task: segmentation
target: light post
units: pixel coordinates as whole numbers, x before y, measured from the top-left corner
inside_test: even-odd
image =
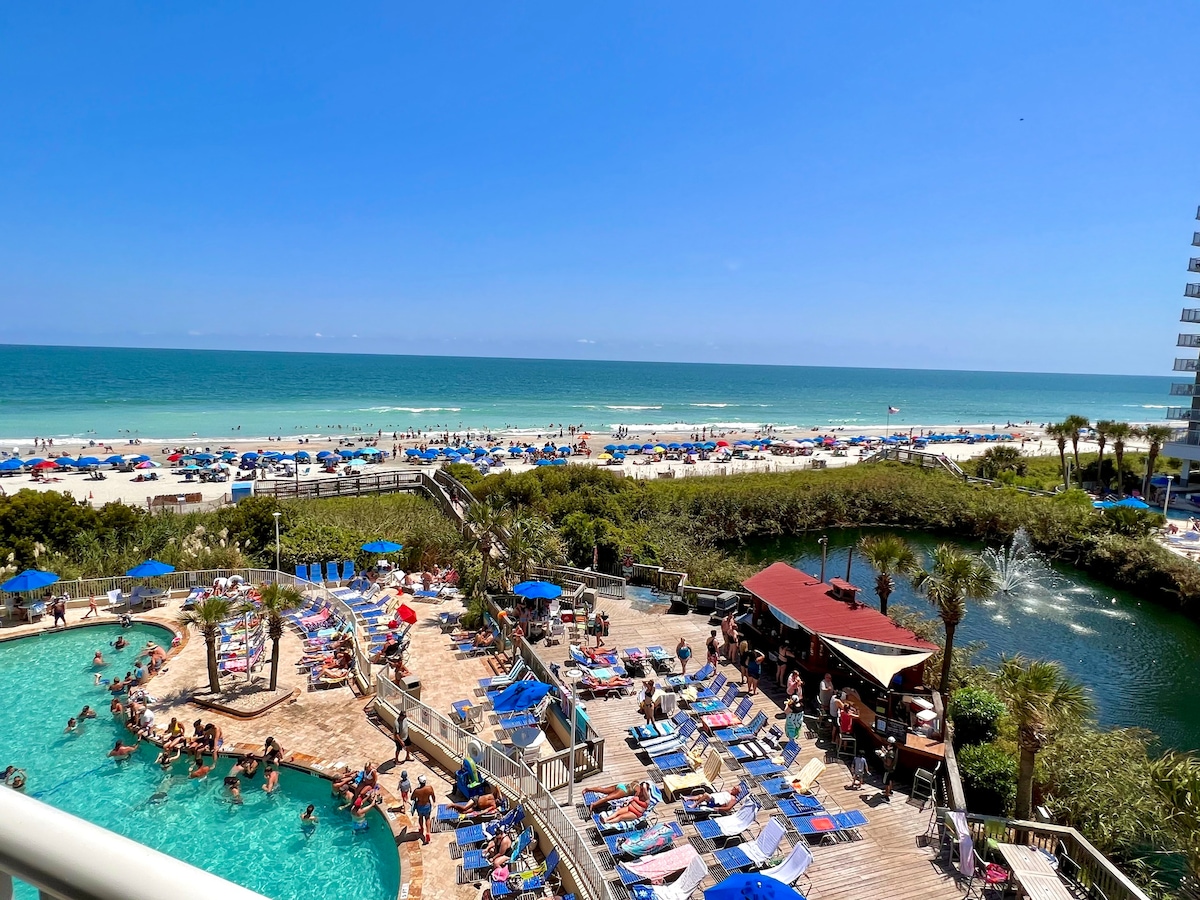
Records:
[[[568,767],[568,809],[573,807],[575,775],[576,740],[576,733],[577,711],[576,706],[577,696],[576,687],[578,680],[582,678],[584,672],[577,668],[564,669],[563,674],[570,686],[571,697],[570,706],[570,753]]]
[[[1172,475],[1168,475],[1165,495],[1163,507],[1163,514],[1165,519],[1168,515],[1168,510],[1172,484],[1174,476]]]
[[[275,532],[275,566],[277,573],[280,569],[280,521],[281,513],[278,511],[273,512]]]

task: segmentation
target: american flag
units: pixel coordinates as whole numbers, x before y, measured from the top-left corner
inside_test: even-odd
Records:
[[[888,411],[889,414],[897,414],[901,411],[898,407],[889,406]]]

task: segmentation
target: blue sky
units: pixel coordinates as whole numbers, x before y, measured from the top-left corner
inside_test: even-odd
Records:
[[[6,4],[0,8],[0,342],[899,366],[1165,374],[1170,368],[1196,206],[1200,122],[1194,114],[1196,7],[1191,3],[818,4],[788,3],[531,4]]]

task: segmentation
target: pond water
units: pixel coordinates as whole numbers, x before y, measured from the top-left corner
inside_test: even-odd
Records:
[[[1190,696],[1200,658],[1200,626],[1181,614],[1104,585],[1072,568],[1034,563],[1011,590],[985,602],[972,603],[956,634],[956,645],[979,641],[987,643],[976,661],[990,663],[1003,654],[1020,653],[1030,657],[1060,660],[1069,672],[1091,690],[1101,724],[1143,727],[1158,734],[1165,746],[1190,750],[1200,749],[1200,705]],[[763,564],[782,559],[813,575],[819,574],[821,557],[817,533],[802,539],[756,545],[745,554],[750,561]],[[879,530],[830,530],[826,577],[845,577],[848,550],[865,533],[883,533]],[[935,616],[927,600],[914,592],[907,580],[897,578],[897,587],[888,605],[902,605],[931,618]],[[863,589],[860,598],[877,606],[873,569],[855,552],[851,567],[851,582]],[[900,533],[924,553],[946,540],[915,532]],[[956,542],[967,549],[981,550],[979,543]]]
[[[0,643],[0,731],[0,770],[11,764],[28,772],[28,795],[278,900],[328,896],[346,900],[395,900],[399,887],[399,863],[392,832],[378,811],[370,813],[366,831],[354,831],[348,813],[337,811],[326,780],[284,767],[276,793],[261,791],[262,776],[243,783],[244,804],[231,805],[221,782],[233,763],[224,758],[209,778],[189,781],[183,761],[164,772],[155,762],[156,749],[144,743],[133,759],[119,763],[105,756],[117,737],[130,738],[124,728],[110,716],[108,691],[93,682],[92,656],[99,647],[110,662],[103,670],[106,678],[125,673],[148,639],[167,645],[171,632],[141,624],[124,631],[115,625],[72,629]],[[74,734],[64,733],[65,724],[88,703],[98,714]],[[308,803],[315,804],[320,823],[311,833],[302,829],[298,816]],[[16,896],[22,900],[38,896],[28,885],[18,885]],[[130,645],[119,652],[109,645],[122,632]]]

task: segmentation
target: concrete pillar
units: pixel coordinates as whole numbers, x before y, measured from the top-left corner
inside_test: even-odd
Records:
[[[1179,484],[1180,488],[1188,486],[1190,471],[1190,460],[1183,460],[1181,466],[1181,472]]]

